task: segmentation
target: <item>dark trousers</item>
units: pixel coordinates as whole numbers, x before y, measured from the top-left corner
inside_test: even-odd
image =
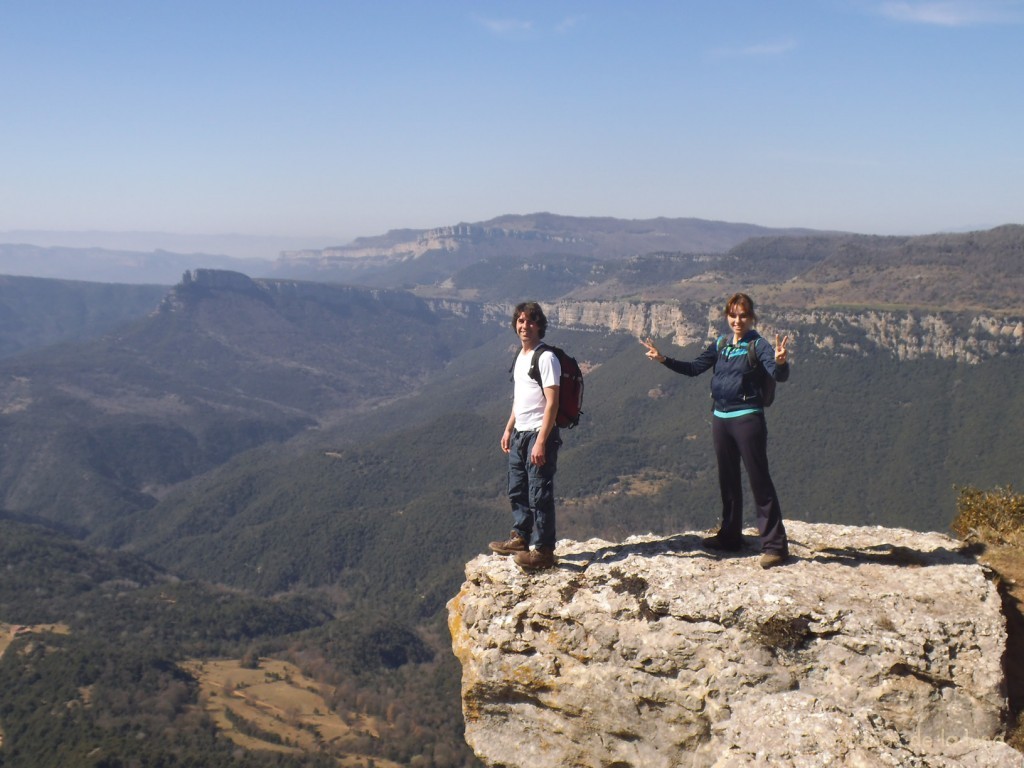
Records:
[[[554,492],[554,477],[556,472],[558,448],[562,443],[556,426],[550,433],[545,448],[546,456],[545,463],[539,467],[530,463],[530,454],[538,435],[537,431],[513,431],[508,458],[508,494],[514,517],[513,529],[529,543],[538,548],[554,549],[556,538],[556,522]]]
[[[788,553],[788,542],[782,519],[781,507],[770,475],[767,454],[767,427],[763,413],[755,413],[733,418],[713,417],[712,434],[718,465],[721,494],[723,504],[721,534],[726,539],[740,539],[743,523],[743,503],[740,465],[741,459],[748,476],[757,514],[757,524],[761,539],[761,551],[784,554]]]

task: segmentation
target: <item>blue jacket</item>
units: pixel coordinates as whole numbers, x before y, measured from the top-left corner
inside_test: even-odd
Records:
[[[663,364],[672,371],[689,376],[697,376],[712,368],[714,372],[711,383],[711,391],[715,416],[732,417],[763,410],[759,387],[756,383],[755,371],[747,359],[747,346],[752,343],[763,370],[778,382],[785,382],[789,377],[789,364],[777,365],[774,356],[774,347],[754,330],[750,330],[737,345],[732,344],[729,335],[719,353],[717,339],[711,343],[697,358],[690,362],[680,361],[666,357]]]

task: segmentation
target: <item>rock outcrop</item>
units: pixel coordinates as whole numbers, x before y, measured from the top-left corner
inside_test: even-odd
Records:
[[[1024,317],[987,314],[929,313],[905,311],[869,311],[783,310],[772,311],[767,321],[759,325],[759,331],[769,339],[777,332],[789,335],[794,346],[803,350],[816,349],[832,357],[865,358],[884,352],[899,360],[939,359],[971,364],[1018,355],[1024,347]],[[677,347],[707,342],[723,330],[719,307],[694,304],[610,300],[602,301],[562,300],[545,305],[550,325],[558,329],[607,332],[623,332],[638,337],[669,338]],[[482,322],[506,322],[513,305],[497,303],[484,304],[453,299],[426,299],[425,303],[436,313],[480,318]]]
[[[868,357],[885,350],[901,361],[931,358],[976,364],[989,359],[1018,354],[1024,346],[1024,318],[984,314],[930,313],[876,310],[853,312],[814,310],[804,311],[785,310],[771,313],[770,321],[758,327],[763,336],[770,338],[777,332],[790,335],[795,344],[824,351],[836,357]],[[557,328],[626,332],[636,336],[668,337],[679,346],[706,342],[722,331],[721,313],[718,307],[651,302],[608,301],[561,301],[553,304],[548,314],[550,323]]]
[[[702,549],[699,533],[633,537],[620,544],[597,540],[558,543],[559,565],[553,570],[527,576],[508,558],[484,554],[467,563],[465,584],[448,606],[454,652],[462,664],[466,738],[481,760],[490,766],[656,768],[674,766],[1024,766],[1024,757],[1001,741],[1007,712],[1003,662],[1007,637],[1000,597],[985,569],[948,536],[897,530],[788,522],[793,562],[765,572],[759,566],[754,538],[742,554],[721,557]]]

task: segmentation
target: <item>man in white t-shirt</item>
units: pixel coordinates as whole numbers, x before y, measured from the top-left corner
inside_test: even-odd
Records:
[[[561,371],[558,359],[541,341],[546,333],[547,320],[539,304],[525,301],[515,307],[511,324],[519,337],[522,347],[513,367],[514,386],[512,411],[501,439],[501,448],[508,456],[508,493],[514,520],[509,540],[490,542],[489,548],[496,553],[514,555],[516,564],[527,570],[550,568],[555,564],[554,550],[556,538],[554,492],[553,481],[557,465],[557,455],[561,440],[556,422]],[[536,358],[536,371],[531,370]]]

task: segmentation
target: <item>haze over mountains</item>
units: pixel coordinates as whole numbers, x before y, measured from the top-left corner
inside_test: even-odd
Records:
[[[239,260],[268,261],[275,259],[282,251],[322,247],[339,240],[331,237],[295,237],[230,234],[210,235],[194,235],[163,232],[128,231],[83,231],[9,230],[0,232],[0,243],[17,244],[31,244],[38,247],[68,249],[90,249],[125,252],[146,253],[162,252],[169,255],[184,256],[191,254],[208,254]],[[208,263],[200,266],[215,266]]]
[[[713,298],[719,280],[764,289],[760,300],[794,307],[889,304],[945,310],[967,308],[1020,311],[1019,226],[1009,225],[981,232],[919,236],[878,236],[779,229],[695,219],[626,220],[533,214],[422,230],[395,230],[384,235],[358,238],[348,245],[282,252],[275,262],[196,253],[187,254],[0,244],[0,274],[122,283],[176,284],[185,270],[209,268],[239,271],[251,277],[290,278],[412,290],[422,296],[507,301],[511,297],[668,300]]]
[[[734,290],[749,290],[757,301],[763,333],[787,332],[794,338],[794,372],[769,414],[773,467],[786,515],[810,521],[884,524],[945,531],[953,514],[954,485],[1021,484],[1024,356],[1024,226],[1012,225],[967,234],[896,237],[777,230],[693,220],[620,221],[535,215],[421,231],[403,230],[341,246],[283,254],[263,276],[223,269],[223,261],[190,261],[170,286],[115,285],[21,277],[0,278],[0,520],[86,547],[133,553],[178,578],[215,583],[267,597],[301,593],[325,599],[338,624],[304,613],[301,625],[314,635],[265,642],[323,650],[355,627],[382,621],[430,646],[442,608],[461,580],[463,564],[509,525],[499,435],[509,408],[508,367],[517,344],[508,323],[512,302],[536,297],[549,309],[551,341],[569,349],[588,370],[584,420],[565,438],[558,478],[562,534],[580,539],[713,526],[718,504],[708,425],[708,380],[673,376],[645,359],[635,336],[652,332],[673,356],[692,354],[721,330],[717,307]],[[84,251],[62,255],[109,264],[119,255]],[[145,272],[145,260],[128,261],[121,274]]]

